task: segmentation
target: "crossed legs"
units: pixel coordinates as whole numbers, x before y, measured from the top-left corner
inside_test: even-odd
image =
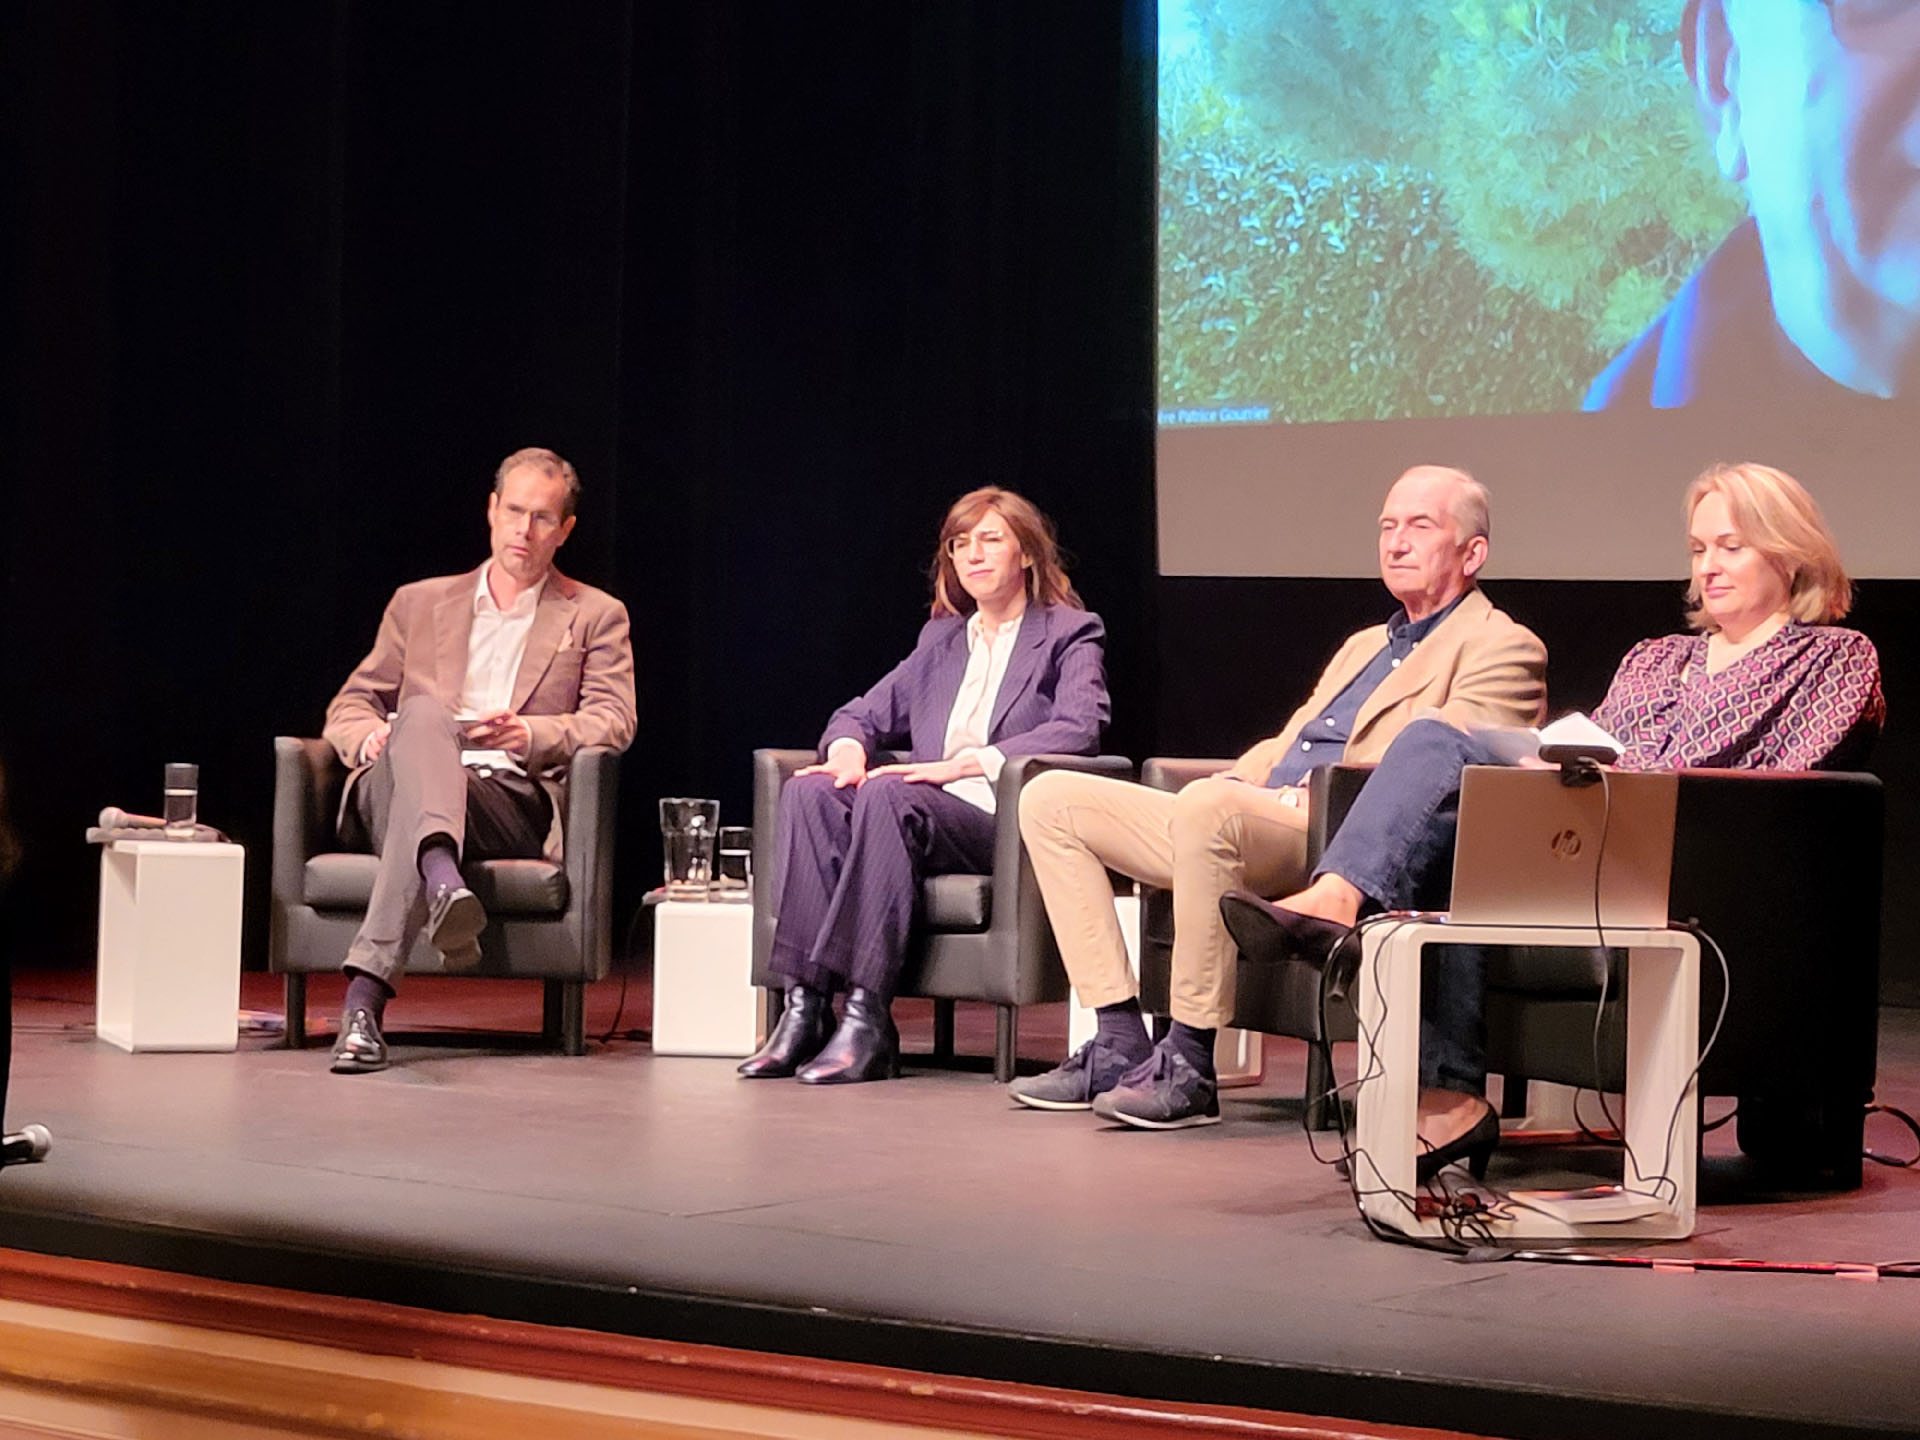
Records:
[[[1497,763],[1485,746],[1443,720],[1413,721],[1393,742],[1359,794],[1321,860],[1309,887],[1278,902],[1279,908],[1349,928],[1365,913],[1414,907],[1444,908],[1457,820],[1462,772],[1467,765]],[[1485,1123],[1484,956],[1475,946],[1431,947],[1424,961],[1419,1134],[1436,1153]]]
[[[385,1001],[392,994],[416,938],[426,926],[435,945],[454,958],[478,955],[477,937],[486,922],[483,909],[460,880],[459,859],[540,856],[551,819],[551,802],[535,780],[512,772],[485,775],[462,766],[460,727],[443,704],[419,695],[402,703],[381,756],[356,782],[345,828],[370,844],[380,859],[367,912],[343,962],[350,984],[333,1068],[344,1074],[384,1069],[388,1055],[379,1028]]]

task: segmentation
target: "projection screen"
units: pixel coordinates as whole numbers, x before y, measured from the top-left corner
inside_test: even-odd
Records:
[[[1896,0],[1161,0],[1159,41],[1158,498],[1162,574],[1360,576],[1376,573],[1372,525],[1387,484],[1416,461],[1463,465],[1489,484],[1494,496],[1493,575],[1593,579],[1672,578],[1685,569],[1679,499],[1688,479],[1713,460],[1761,460],[1794,472],[1818,497],[1858,575],[1920,577],[1915,353],[1920,352],[1920,4]]]

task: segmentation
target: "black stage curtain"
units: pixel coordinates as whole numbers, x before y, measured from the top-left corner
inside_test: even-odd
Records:
[[[1157,580],[1152,492],[1153,7],[1148,0],[1009,0],[837,6],[386,0],[71,0],[0,7],[0,138],[14,223],[0,230],[8,473],[0,753],[12,760],[27,858],[0,941],[31,964],[90,964],[96,881],[80,830],[103,803],[150,808],[169,758],[202,764],[203,816],[250,846],[249,958],[264,951],[271,735],[316,732],[326,700],[365,648],[394,585],[478,563],[491,467],[519,445],[547,443],[576,461],[589,488],[564,567],[625,597],[636,618],[642,729],[623,783],[622,899],[630,905],[657,875],[656,796],[705,792],[744,821],[753,746],[810,743],[829,710],[904,654],[922,617],[931,537],[946,503],[977,483],[1011,483],[1056,516],[1086,601],[1108,619],[1115,719],[1108,746],[1123,753],[1230,753],[1284,717],[1341,635],[1386,608],[1370,582]],[[1676,627],[1680,605],[1669,586],[1506,584],[1492,590],[1551,645],[1556,702],[1591,705],[1630,640]],[[1920,585],[1867,586],[1858,621],[1881,644],[1894,720],[1878,766],[1889,785],[1889,894],[1920,855],[1920,740],[1910,720]],[[1888,909],[1887,993],[1920,1002],[1920,917]]]
[[[830,709],[900,658],[925,615],[925,568],[944,506],[978,483],[1010,483],[1055,515],[1085,598],[1111,625],[1117,749],[1143,748],[1151,716],[1151,5],[1134,3],[798,6],[211,0],[5,6],[0,28],[13,293],[3,332],[10,463],[4,732],[30,852],[3,940],[30,963],[91,963],[96,879],[80,830],[104,803],[151,810],[165,760],[201,763],[203,818],[250,846],[249,958],[264,952],[272,734],[317,732],[326,700],[367,646],[392,587],[485,558],[484,499],[497,459],[525,443],[549,444],[576,461],[588,489],[563,567],[626,598],[636,621],[643,731],[624,771],[621,867],[628,902],[658,876],[657,795],[717,794],[729,819],[747,819],[752,747],[811,742]]]

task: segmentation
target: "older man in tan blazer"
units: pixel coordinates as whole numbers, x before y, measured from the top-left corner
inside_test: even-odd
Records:
[[[500,465],[487,507],[491,556],[477,571],[411,583],[394,593],[372,649],[329,705],[324,735],[351,770],[339,819],[343,837],[363,839],[382,857],[367,913],[344,961],[350,982],[332,1067],[337,1074],[384,1070],[389,1060],[380,1022],[413,943],[423,928],[433,946],[461,962],[475,960],[487,916],[458,871],[461,859],[558,856],[566,761],[583,745],[630,745],[637,724],[628,613],[618,600],[553,569],[554,554],[574,530],[580,483],[572,466],[550,450],[519,450]]]
[[[1080,1001],[1098,1012],[1096,1036],[1054,1071],[1012,1082],[1013,1098],[1038,1109],[1092,1109],[1104,1117],[1150,1130],[1216,1123],[1220,1117],[1212,1055],[1216,1030],[1233,1011],[1234,946],[1219,915],[1220,896],[1241,887],[1269,895],[1288,893],[1306,881],[1306,774],[1320,763],[1375,761],[1411,718],[1433,712],[1459,725],[1533,724],[1544,706],[1545,648],[1537,637],[1492,605],[1474,586],[1488,553],[1488,508],[1485,488],[1463,471],[1422,465],[1404,473],[1389,491],[1379,522],[1381,577],[1401,608],[1388,622],[1362,631],[1345,641],[1309,697],[1278,734],[1253,746],[1224,774],[1194,782],[1176,795],[1132,783],[1058,770],[1030,782],[1021,796],[1020,823],[1066,967]],[[1171,985],[1172,1029],[1156,1047],[1148,1042],[1107,879],[1108,868],[1173,892],[1175,927]]]

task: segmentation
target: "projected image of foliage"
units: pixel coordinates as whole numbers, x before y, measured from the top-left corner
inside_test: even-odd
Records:
[[[1311,421],[1572,410],[1604,363],[1647,324],[1744,212],[1739,192],[1716,174],[1681,61],[1676,33],[1683,0],[1558,0],[1551,5],[1502,0],[1161,0],[1159,393],[1163,424],[1219,417]]]

